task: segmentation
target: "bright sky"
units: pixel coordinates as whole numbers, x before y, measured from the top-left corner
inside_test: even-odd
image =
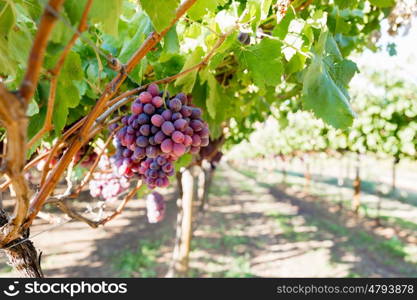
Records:
[[[417,83],[417,20],[414,21],[407,35],[401,36],[401,35],[393,37],[389,36],[386,29],[387,25],[383,24],[382,36],[378,44],[382,46],[381,51],[375,53],[368,50],[359,56],[353,59],[361,68],[369,66],[376,70],[394,72],[401,76],[413,81]],[[392,41],[396,44],[397,55],[391,57],[386,49],[386,45]]]

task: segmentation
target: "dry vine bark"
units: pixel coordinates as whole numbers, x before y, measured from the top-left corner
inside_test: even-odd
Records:
[[[6,253],[9,258],[11,265],[25,277],[42,277],[39,256],[28,238],[30,226],[43,206],[46,202],[55,188],[59,180],[70,164],[74,156],[81,147],[102,130],[103,124],[96,125],[96,119],[105,112],[127,75],[164,36],[185,12],[194,4],[197,0],[185,0],[177,10],[175,16],[168,26],[160,32],[153,32],[132,56],[126,65],[122,66],[116,76],[106,87],[103,93],[90,113],[63,135],[49,155],[50,159],[62,145],[67,145],[67,149],[57,164],[46,177],[39,192],[34,195],[33,200],[29,203],[32,194],[24,177],[24,171],[28,169],[26,162],[26,148],[32,145],[45,133],[51,129],[50,119],[55,98],[55,92],[58,76],[66,57],[79,35],[86,27],[87,16],[93,0],[87,1],[78,29],[65,48],[55,67],[50,72],[52,76],[47,117],[43,128],[31,141],[27,142],[27,131],[28,121],[26,115],[27,106],[34,94],[38,82],[48,40],[53,29],[64,0],[49,0],[47,4],[40,22],[29,57],[27,72],[17,93],[8,91],[4,85],[0,82],[0,120],[7,132],[7,149],[0,171],[6,176],[6,182],[1,185],[3,189],[10,185],[16,193],[14,215],[9,217],[3,210],[0,216],[0,246]],[[94,225],[102,225],[121,213],[128,200],[132,198],[136,189],[128,194],[116,212]],[[73,211],[66,211],[74,217]],[[60,206],[66,208],[63,201]],[[32,161],[28,164],[34,165]]]

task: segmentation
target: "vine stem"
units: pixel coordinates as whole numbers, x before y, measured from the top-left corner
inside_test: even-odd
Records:
[[[104,92],[88,115],[77,135],[67,150],[63,155],[48,177],[44,185],[31,203],[30,207],[31,211],[23,227],[29,228],[36,216],[51,193],[69,164],[72,158],[76,153],[88,140],[90,130],[95,121],[105,110],[108,100],[112,98],[126,78],[128,73],[139,63],[152,48],[156,46],[159,41],[163,38],[169,30],[185,13],[197,0],[185,0],[176,11],[176,15],[167,27],[159,33],[154,31],[144,42],[139,49],[135,52],[126,65],[124,65],[116,76],[106,87]]]
[[[66,58],[68,54],[74,45],[78,38],[87,28],[87,17],[92,5],[94,0],[88,0],[86,4],[79,24],[78,29],[73,35],[65,47],[53,69],[49,71],[52,75],[48,99],[47,111],[44,124],[40,131],[38,131],[36,135],[27,143],[26,148],[28,149],[34,145],[36,141],[40,139],[45,133],[49,132],[53,128],[52,123],[52,118],[56,96],[56,91],[58,83],[58,78],[64,64]]]
[[[35,91],[44,57],[47,44],[49,37],[56,22],[56,16],[50,9],[59,10],[65,0],[49,0],[41,19],[28,60],[28,68],[19,90],[17,94],[12,93],[7,90],[3,83],[0,83],[0,119],[2,123],[7,131],[7,151],[3,166],[16,194],[13,216],[8,222],[7,226],[0,235],[0,246],[3,246],[18,238],[19,232],[23,232],[22,227],[28,212],[29,206],[29,197],[31,192],[24,177],[24,170],[26,158],[26,144],[28,121],[26,114],[26,108]]]
[[[37,31],[31,51],[29,55],[28,68],[19,90],[19,95],[26,105],[27,105],[30,100],[33,96],[36,88],[44,58],[48,40],[57,19],[55,12],[60,10],[64,0],[50,0],[46,6]]]

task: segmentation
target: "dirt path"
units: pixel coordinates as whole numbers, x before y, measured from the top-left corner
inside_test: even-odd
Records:
[[[204,215],[197,215],[195,234],[192,244],[190,277],[330,277],[363,276],[383,277],[402,276],[417,276],[417,265],[406,262],[398,245],[373,234],[372,229],[354,220],[351,216],[340,213],[335,206],[313,197],[260,180],[258,174],[235,169],[223,164],[217,173],[210,195],[210,204]],[[89,229],[84,223],[72,222],[35,237],[34,242],[44,252],[43,264],[47,277],[84,277],[153,276],[163,277],[170,262],[175,227],[176,211],[173,191],[169,191],[167,217],[161,224],[147,224],[143,201],[137,200],[130,203],[124,213],[107,226],[97,229]],[[149,241],[162,241],[155,252],[155,262],[148,264],[152,270],[123,273],[124,269],[137,265],[146,253],[136,253],[139,246]],[[33,229],[32,234],[48,229],[51,225],[40,222]],[[115,260],[122,255],[124,259],[124,265],[116,265]],[[2,276],[14,275],[3,270]]]

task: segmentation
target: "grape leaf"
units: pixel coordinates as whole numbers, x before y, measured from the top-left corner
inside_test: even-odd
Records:
[[[156,0],[152,1],[146,0],[139,0],[140,3],[143,9],[147,14],[149,16],[156,31],[160,32],[168,26],[175,15],[178,6],[180,2],[179,0]],[[102,1],[105,2],[107,1]]]
[[[195,83],[197,74],[197,70],[194,70],[178,78],[175,83],[175,86],[182,86],[182,88],[183,92],[187,93],[191,92]],[[182,69],[182,71],[183,71],[199,63],[203,57],[204,53],[203,49],[201,47],[197,47],[194,51],[188,58],[185,63]]]
[[[281,60],[281,44],[279,41],[265,38],[258,44],[242,49],[238,52],[238,59],[241,66],[248,70],[250,75],[257,86],[262,88],[266,85],[276,85],[281,82],[281,77],[284,69]]]
[[[175,163],[175,170],[178,172],[182,167],[186,167],[192,162],[193,156],[191,154],[187,153],[180,157]]]
[[[13,2],[9,1],[2,1],[0,4],[0,35],[3,36],[7,36],[10,31],[14,25],[16,21],[15,11],[14,10],[12,6]]]
[[[355,115],[349,103],[350,98],[346,88],[348,83],[357,70],[356,65],[352,62],[343,59],[337,49],[337,44],[327,41],[333,37],[328,37],[328,32],[322,32],[317,47],[317,51],[314,55],[311,63],[304,74],[303,87],[303,104],[305,109],[313,111],[315,115],[334,127],[343,129],[351,126]]]
[[[28,28],[24,24],[14,29],[9,32],[8,39],[9,55],[15,59],[19,63],[26,66],[28,57],[32,44],[32,38]]]
[[[217,105],[216,105],[218,101],[222,101],[223,100],[221,96],[220,95],[220,90],[219,92],[220,87],[215,77],[211,74],[209,75],[207,80],[208,86],[208,99],[207,97],[206,104],[207,110],[211,118],[215,119],[216,117]]]
[[[381,8],[390,7],[395,5],[395,0],[369,0],[369,1],[371,4]]]
[[[190,18],[197,21],[201,19],[209,12],[213,12],[216,10],[217,6],[225,4],[228,1],[224,0],[213,0],[207,1],[202,0],[198,1],[191,7],[187,13]]]

